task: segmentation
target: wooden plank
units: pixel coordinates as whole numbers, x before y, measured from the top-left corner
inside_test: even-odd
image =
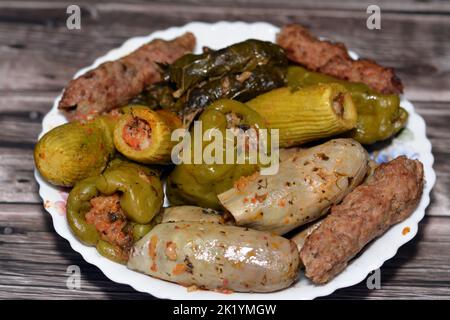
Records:
[[[163,29],[173,25],[181,25],[194,20],[217,21],[226,17],[230,20],[259,21],[266,21],[281,25],[290,22],[301,22],[307,25],[316,33],[345,43],[363,56],[373,58],[384,64],[396,67],[407,88],[407,96],[415,100],[430,101],[428,100],[450,101],[450,44],[447,40],[450,36],[450,19],[445,15],[425,15],[415,12],[410,14],[394,13],[382,13],[382,30],[368,30],[365,26],[367,15],[364,11],[350,11],[317,9],[306,10],[300,6],[284,7],[273,3],[270,10],[264,7],[248,6],[239,7],[219,3],[215,6],[203,6],[184,3],[138,3],[126,4],[116,3],[100,4],[82,3],[82,31],[68,31],[65,26],[65,2],[1,2],[0,7],[0,46],[2,50],[2,62],[0,69],[4,76],[0,80],[0,90],[60,90],[76,71],[83,66],[89,65],[95,58],[118,46],[125,40],[133,36],[147,34],[158,29]],[[339,24],[339,32],[335,31]]]
[[[0,299],[12,299],[16,298],[39,299],[112,299],[116,298],[127,299],[149,299],[151,296],[138,293],[128,286],[114,283],[105,277],[98,268],[85,262],[79,254],[72,250],[68,242],[57,235],[53,228],[50,215],[46,213],[41,205],[0,205]],[[73,265],[79,266],[81,270],[81,290],[69,290],[67,286],[67,268]]]
[[[126,299],[149,298],[151,296],[135,292],[129,286],[117,284],[107,279],[97,268],[86,263],[79,254],[73,251],[65,240],[54,232],[50,217],[40,205],[0,204],[0,299],[9,298],[91,299],[118,298]],[[366,298],[370,299],[389,298],[450,298],[450,275],[448,271],[448,261],[450,261],[450,217],[427,217],[421,222],[418,237],[401,248],[396,256],[385,264],[381,270],[381,290],[368,290],[365,281],[354,287],[343,289],[329,297],[333,298]],[[81,268],[81,290],[72,291],[67,288],[67,267],[75,264]]]
[[[378,5],[383,12],[402,12],[406,13],[415,12],[439,14],[444,14],[450,12],[450,2],[439,0],[428,0],[426,1],[420,0],[360,0],[332,1],[334,0],[309,1],[287,0],[277,0],[275,5],[274,0],[208,0],[207,7],[220,6],[238,6],[243,8],[250,7],[259,7],[270,8],[275,7],[294,8],[308,10],[315,9],[330,10],[365,11],[369,5]],[[68,5],[73,3],[69,1],[52,0],[48,1],[3,1],[5,7],[25,7],[30,8],[54,6],[58,4]],[[202,7],[206,5],[204,0],[159,0],[152,3],[171,4],[175,6],[186,5]],[[133,4],[139,4],[146,3],[146,0],[127,0],[120,3]],[[97,0],[96,3],[109,4],[114,2],[107,0]],[[77,4],[89,4],[91,0],[78,0]]]
[[[0,203],[10,202],[11,203],[41,203],[41,200],[38,194],[38,186],[34,177],[34,164],[32,150],[31,148],[0,148]]]

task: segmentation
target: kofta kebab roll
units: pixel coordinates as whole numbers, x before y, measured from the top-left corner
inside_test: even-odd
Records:
[[[285,51],[288,58],[292,61],[300,64],[311,70],[330,75],[335,77],[353,82],[359,82],[367,84],[371,89],[385,94],[392,93],[397,94],[403,92],[403,86],[399,78],[397,78],[392,68],[386,68],[373,61],[364,59],[354,60],[349,55],[346,47],[341,43],[334,43],[316,38],[303,26],[296,24],[290,24],[283,27],[281,31],[277,36],[277,44],[281,46]]]
[[[306,276],[316,283],[326,283],[345,268],[349,260],[353,258],[367,243],[384,233],[389,227],[407,218],[415,209],[421,197],[424,182],[423,171],[423,165],[418,160],[411,160],[401,156],[387,163],[380,165],[366,184],[361,185],[345,197],[341,204],[332,207],[331,212],[313,232],[307,238],[301,251],[300,256],[306,270]]]
[[[339,203],[343,197],[361,183],[368,169],[368,155],[365,149],[357,142],[351,139],[335,139],[317,146],[292,152],[280,162],[277,174],[264,176],[259,173],[246,177],[242,177],[234,183],[234,187],[227,191],[218,195],[220,202],[234,217],[237,225],[244,226],[259,230],[270,231],[277,234],[283,234],[299,226],[315,220],[326,213],[332,204]]]
[[[221,290],[229,290],[243,292],[270,292],[280,290],[289,286],[297,279],[299,267],[299,255],[296,245],[288,239],[266,232],[215,223],[199,222],[160,223],[134,246],[127,265],[130,269],[142,272],[154,277],[170,281],[187,286],[194,285],[202,289]]]
[[[291,239],[297,246],[298,251],[300,252],[305,243],[307,238],[312,234],[312,232],[318,228],[322,222],[324,218],[322,216],[322,218],[316,221],[314,221],[304,227],[298,234],[294,235]]]
[[[187,33],[170,41],[156,39],[142,46],[130,54],[118,60],[107,62],[71,81],[66,88],[57,108],[65,110],[69,120],[83,120],[124,105],[133,98],[143,91],[146,86],[161,80],[160,72],[156,63],[171,63],[185,54],[190,52],[194,49],[196,41],[193,33]]]
[[[179,117],[173,112],[166,110],[160,110],[154,111],[145,106],[135,105],[131,105],[122,109],[122,114],[118,120],[114,130],[114,144],[118,151],[130,159],[139,162],[149,164],[166,164],[170,162],[172,148],[176,142],[171,140],[171,135],[172,131],[183,126]]]

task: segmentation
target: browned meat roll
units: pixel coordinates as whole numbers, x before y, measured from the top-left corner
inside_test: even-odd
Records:
[[[83,120],[126,104],[131,99],[137,95],[148,85],[160,80],[160,73],[156,63],[171,63],[180,57],[194,49],[195,45],[195,36],[191,33],[187,33],[170,41],[156,39],[142,46],[130,54],[118,60],[107,62],[69,82],[59,103],[59,109],[66,110],[69,120]]]
[[[364,59],[354,60],[350,57],[344,44],[320,40],[315,37],[303,26],[296,24],[290,24],[283,27],[277,38],[277,42],[285,51],[289,59],[304,66],[309,69],[315,71],[353,82],[359,82],[367,84],[372,89],[385,94],[395,93],[394,94],[402,93],[403,86],[399,78],[397,78],[392,68],[386,68],[373,61]]]
[[[416,160],[411,160],[402,156],[385,164],[380,165],[375,171],[373,177],[365,184],[359,186],[346,196],[341,204],[333,206],[330,213],[319,226],[306,240],[300,253],[300,257],[305,267],[307,277],[316,283],[326,283],[345,268],[349,260],[353,258],[367,243],[384,233],[389,227],[407,218],[415,209],[421,197],[424,181],[422,163]]]

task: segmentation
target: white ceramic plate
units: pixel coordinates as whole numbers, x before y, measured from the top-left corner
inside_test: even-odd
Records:
[[[407,128],[384,149],[371,156],[381,162],[403,154],[419,160],[424,164],[426,184],[421,201],[416,211],[405,221],[391,228],[381,237],[369,245],[358,258],[353,260],[345,270],[328,284],[318,286],[313,284],[302,275],[299,281],[289,288],[275,293],[258,294],[242,293],[224,294],[207,291],[188,292],[186,288],[178,285],[160,280],[129,270],[125,266],[112,262],[98,254],[95,248],[82,245],[69,230],[65,215],[65,202],[67,195],[64,191],[46,183],[36,170],[35,176],[40,186],[39,192],[46,209],[52,216],[54,227],[58,234],[69,241],[73,249],[81,254],[86,261],[97,266],[107,277],[116,282],[130,285],[136,290],[148,293],[160,298],[179,299],[309,299],[328,295],[340,288],[351,286],[360,282],[372,271],[379,268],[384,262],[395,255],[400,246],[412,239],[416,235],[419,222],[423,217],[430,200],[429,195],[435,181],[435,174],[432,167],[433,161],[430,143],[426,136],[424,119],[416,113],[412,104],[403,97],[401,104],[410,113]],[[116,59],[131,52],[143,44],[155,38],[172,39],[187,31],[193,32],[197,39],[197,53],[204,46],[219,48],[251,38],[274,41],[279,28],[266,23],[221,22],[212,24],[194,22],[181,27],[176,27],[161,31],[155,32],[148,36],[131,38],[120,47],[99,58],[90,66],[79,71],[75,76],[76,77],[106,61]],[[41,135],[66,121],[62,114],[56,109],[60,96],[54,102],[53,107],[43,120],[43,130]],[[404,235],[402,231],[409,227],[409,232]],[[356,54],[351,52],[352,57],[357,58]]]

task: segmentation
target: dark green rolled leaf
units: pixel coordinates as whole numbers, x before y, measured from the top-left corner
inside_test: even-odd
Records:
[[[265,65],[256,67],[253,71],[246,71],[240,74],[231,74],[227,75],[222,78],[210,81],[199,87],[193,88],[186,97],[185,110],[202,109],[215,101],[223,98],[232,99],[245,102],[261,94],[284,85],[285,81],[286,68]]]
[[[147,106],[152,109],[168,109],[174,111],[179,111],[174,109],[175,108],[177,99],[173,96],[174,89],[166,82],[160,82],[152,85],[147,88],[139,95],[131,101],[131,104],[138,104]]]
[[[288,63],[283,49],[274,43],[258,40],[250,39],[216,51],[210,50],[200,55],[188,54],[180,58],[171,65],[168,69],[168,74],[164,78],[176,84],[177,89],[176,94],[178,97],[201,82],[207,79],[221,78],[225,75],[232,73],[240,73],[244,71],[253,71],[256,67],[265,65],[286,67]]]

